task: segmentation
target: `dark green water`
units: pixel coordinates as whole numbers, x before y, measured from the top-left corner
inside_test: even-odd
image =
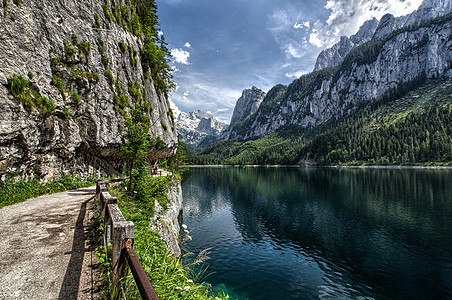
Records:
[[[206,274],[210,274],[206,279],[216,290],[225,290],[233,296],[242,299],[439,299],[452,298],[452,170],[372,169],[224,168],[192,168],[184,174],[182,185],[184,200],[183,222],[191,231],[192,240],[185,244],[186,249],[196,253],[207,248],[212,248]]]

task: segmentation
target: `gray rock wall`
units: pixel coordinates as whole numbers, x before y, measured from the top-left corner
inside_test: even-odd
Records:
[[[179,243],[180,238],[180,229],[179,218],[182,212],[183,204],[181,185],[180,181],[175,181],[166,195],[171,200],[166,210],[162,208],[156,200],[155,209],[155,216],[150,220],[151,228],[154,232],[158,233],[165,243],[168,249],[174,256],[179,257],[181,256],[181,251]]]
[[[119,106],[113,95],[133,96],[129,93],[129,83],[138,85],[143,100],[152,103],[152,110],[149,114],[152,125],[149,133],[154,136],[160,136],[167,146],[155,154],[155,158],[171,156],[177,148],[177,137],[174,125],[168,113],[169,103],[162,93],[156,90],[151,79],[144,76],[141,66],[140,54],[142,40],[112,21],[107,20],[102,8],[103,1],[93,0],[23,0],[20,7],[8,0],[8,6],[0,5],[0,173],[46,178],[67,172],[77,173],[83,176],[93,172],[111,174],[121,171],[120,146],[124,139],[123,111],[127,112],[129,108]],[[53,113],[45,114],[35,109],[31,109],[10,94],[6,86],[8,81],[14,75],[19,75],[29,80],[31,91],[49,99],[56,107]],[[56,77],[60,79],[65,89],[63,93],[51,79]],[[64,44],[75,50],[75,54],[68,58],[68,49]],[[97,18],[101,28],[93,27]],[[126,51],[121,51],[120,44],[126,45]],[[109,79],[108,72],[113,75],[114,83]],[[91,50],[81,51],[83,45]]]
[[[289,124],[305,126],[316,126],[333,117],[338,118],[351,112],[357,107],[358,103],[372,100],[384,94],[388,89],[396,87],[400,83],[411,80],[425,72],[428,78],[439,77],[448,73],[452,65],[452,41],[450,37],[452,30],[452,21],[441,24],[435,24],[428,27],[422,27],[416,30],[402,32],[389,39],[383,46],[376,60],[372,63],[359,65],[353,62],[351,70],[341,73],[336,80],[331,79],[323,81],[320,87],[302,98],[297,98],[287,94],[284,100],[270,110],[263,111],[259,110],[251,117],[251,121],[247,131],[239,136],[233,133],[236,138],[244,139],[262,136],[283,126]]]

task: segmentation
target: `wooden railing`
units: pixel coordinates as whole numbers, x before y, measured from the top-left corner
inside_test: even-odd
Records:
[[[126,179],[116,179],[108,181],[97,181],[96,196],[100,204],[101,212],[104,217],[104,227],[103,242],[106,250],[111,243],[112,248],[111,254],[112,276],[113,286],[117,287],[120,280],[124,275],[128,264],[141,295],[142,299],[149,300],[158,300],[158,297],[141,264],[138,259],[133,247],[134,241],[134,223],[126,220],[122,214],[117,204],[117,198],[111,196],[108,190],[108,184],[123,181]],[[115,288],[112,297],[115,299],[119,299],[120,288]]]

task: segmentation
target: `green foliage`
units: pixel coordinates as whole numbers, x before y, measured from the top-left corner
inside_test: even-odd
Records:
[[[118,43],[118,45],[122,53],[125,53],[127,51],[127,47],[125,43],[121,41]]]
[[[97,29],[101,28],[100,19],[98,15],[96,14],[94,14],[94,19],[95,21],[93,25],[93,28],[97,28]]]
[[[53,102],[47,98],[40,95],[38,91],[32,87],[29,81],[23,77],[19,75],[14,74],[13,76],[7,79],[7,83],[6,87],[13,97],[18,100],[30,111],[34,108],[38,110],[42,114],[47,114],[51,113],[55,110],[55,106]]]
[[[66,41],[63,42],[64,46],[64,58],[66,63],[75,63],[74,59],[77,52],[77,50],[70,44]]]
[[[78,93],[79,92],[73,91],[71,93],[71,97],[73,100],[74,101],[77,103],[81,103],[82,102],[82,98],[81,97]]]
[[[32,180],[17,180],[10,178],[0,182],[0,208],[5,206],[24,201],[27,199],[39,196],[39,195],[55,193],[78,188],[91,186],[95,184],[97,178],[90,176],[87,180],[83,181],[78,176],[65,175],[53,179],[45,183],[39,181],[34,179]]]
[[[383,96],[369,103],[361,105],[355,113],[337,121],[333,119],[319,126],[312,128],[305,128],[294,126],[287,126],[262,138],[243,142],[233,141],[221,141],[215,144],[199,155],[187,154],[188,163],[195,164],[297,164],[304,162],[319,164],[351,164],[355,165],[366,164],[431,164],[450,165],[452,158],[452,141],[451,122],[451,104],[450,94],[451,80],[431,80],[424,83],[426,74],[422,74],[412,80],[401,84],[396,88],[388,90]]]
[[[13,76],[7,79],[7,87],[10,93],[15,97],[20,97],[29,87],[29,81],[24,78],[24,77],[14,74]]]
[[[104,14],[105,18],[110,22],[112,21],[112,16],[109,10],[107,5],[105,4],[103,4],[102,7]]]
[[[110,87],[113,87],[115,83],[114,77],[111,71],[110,70],[106,70],[105,69],[104,74],[106,78],[108,83],[109,83]]]
[[[106,69],[109,63],[109,59],[106,55],[104,51],[104,44],[103,40],[99,38],[97,41],[98,49],[98,50],[101,55],[101,62]]]
[[[162,127],[166,132],[168,129],[168,128],[166,124],[162,121],[160,122]]]
[[[28,74],[27,75],[30,80],[32,80],[34,76],[32,72],[28,72]]]
[[[134,249],[140,261],[155,289],[160,299],[214,299],[214,297],[209,297],[209,285],[205,283],[197,282],[189,277],[190,272],[188,268],[183,266],[180,259],[175,258],[166,248],[164,243],[158,235],[149,229],[149,222],[150,218],[153,214],[155,200],[165,207],[168,200],[166,193],[173,181],[173,177],[167,176],[154,178],[147,176],[147,185],[150,201],[148,202],[139,202],[131,195],[130,190],[126,190],[124,184],[110,189],[110,193],[114,196],[118,198],[118,205],[126,219],[134,222],[135,226],[135,238]],[[141,299],[133,278],[130,272],[123,282],[124,289],[127,299]],[[219,299],[227,299],[227,295],[222,295]]]
[[[77,43],[77,48],[78,46],[80,52],[83,53],[86,58],[88,57],[91,51],[91,43],[90,43],[86,41],[83,41],[78,44]]]
[[[451,124],[451,104],[447,91],[449,84],[435,84],[430,82],[426,87],[422,87],[402,98],[390,98],[392,93],[387,94],[326,131],[313,138],[301,151],[301,156],[309,160],[313,160],[321,164],[427,164],[431,163],[448,164],[452,161],[452,129],[446,124]],[[429,97],[428,102],[424,103],[425,97]],[[417,97],[423,94],[422,101]]]
[[[286,94],[283,99],[289,99],[289,98],[293,100],[297,99],[301,99],[310,94],[314,91],[319,89],[323,81],[331,79],[335,72],[336,72],[336,68],[323,68],[325,69],[318,70],[302,76],[298,79],[294,80],[287,88]]]
[[[132,190],[139,189],[142,184],[142,181],[146,175],[147,171],[149,146],[150,144],[148,134],[150,126],[150,121],[147,115],[147,111],[146,106],[140,103],[135,103],[135,107],[130,110],[130,116],[126,117],[124,122],[127,129],[126,137],[126,141],[122,146],[125,160],[127,164],[129,178],[129,189]],[[145,196],[137,193],[136,198],[140,199]],[[144,192],[141,189],[140,192]]]
[[[62,81],[57,75],[53,75],[52,78],[52,80],[50,84],[54,85],[59,91],[65,101],[66,97],[66,95],[65,97],[66,90]]]
[[[184,169],[184,167],[187,163],[187,159],[188,151],[184,143],[182,143],[179,139],[178,141],[178,147],[176,152],[175,155],[168,159],[168,167],[175,173],[181,174]]]
[[[169,108],[167,114],[170,118],[172,122],[173,124],[174,122],[174,116],[173,112],[171,108]]]
[[[22,2],[22,0],[13,0],[13,3],[17,5],[17,6],[21,6]]]
[[[131,107],[131,105],[128,96],[124,95],[119,96],[115,94],[113,97],[114,101],[114,103],[120,107],[122,109],[126,108],[127,107]]]
[[[128,82],[128,91],[130,95],[135,102],[139,102],[142,101],[142,96],[140,90],[140,84],[136,82]]]
[[[4,8],[8,7],[8,0],[3,0],[3,6]]]

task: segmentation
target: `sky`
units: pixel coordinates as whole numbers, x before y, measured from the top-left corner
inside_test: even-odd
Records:
[[[417,9],[423,0],[224,0],[157,0],[160,27],[173,57],[171,63],[174,70],[173,75],[178,88],[170,93],[170,99],[182,111],[187,112],[198,109],[211,113],[222,122],[229,123],[236,102],[243,90],[255,86],[266,92],[276,84],[288,84],[302,75],[312,71],[318,54],[324,49],[331,46],[339,40],[341,36],[349,36],[357,32],[359,28],[365,21],[374,17],[379,19],[387,12],[399,17]]]

